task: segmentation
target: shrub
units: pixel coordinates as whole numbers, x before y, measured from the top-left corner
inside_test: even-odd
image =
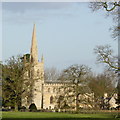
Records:
[[[26,107],[24,106],[23,106],[18,109],[22,112],[25,112],[26,111]]]

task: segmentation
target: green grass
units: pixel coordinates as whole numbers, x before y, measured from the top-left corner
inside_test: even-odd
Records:
[[[76,114],[60,113],[53,113],[47,112],[49,113],[43,112],[3,112],[2,115],[3,120],[9,120],[7,119],[11,120],[9,119],[13,120],[17,119],[22,120],[27,120],[25,119],[29,120],[34,119],[34,120],[43,119],[43,120],[47,119],[54,120],[52,119],[56,120],[60,120],[58,119],[65,120],[63,119],[67,120],[71,120],[76,119],[74,120],[80,119],[85,120],[92,119],[90,120],[97,119],[106,119],[111,120],[109,119],[114,120],[118,119],[120,118],[115,118],[115,115],[105,113],[99,114]]]

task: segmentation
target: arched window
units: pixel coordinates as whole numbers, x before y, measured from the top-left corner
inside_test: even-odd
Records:
[[[53,98],[54,99],[52,95],[50,98],[50,104],[54,103],[53,102]]]
[[[50,92],[50,88],[48,88],[48,92]]]

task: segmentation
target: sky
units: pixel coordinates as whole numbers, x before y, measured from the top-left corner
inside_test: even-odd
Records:
[[[98,73],[103,71],[103,64],[96,64],[96,56],[93,50],[97,45],[101,45],[110,44],[114,50],[117,55],[117,41],[112,40],[111,33],[113,33],[109,30],[114,24],[114,23],[111,17],[105,17],[105,11],[92,12],[92,11],[88,6],[88,2],[84,3],[85,2],[76,3],[78,2],[56,2],[58,3],[52,2],[16,2],[18,3],[13,2],[9,3],[5,2],[2,5],[2,58],[0,55],[0,59],[3,61],[14,55],[15,56],[19,54],[24,55],[22,54],[30,53],[31,42],[32,36],[33,26],[35,22],[36,26],[36,31],[38,44],[39,60],[40,60],[43,53],[45,61],[45,67],[47,68],[54,67],[60,70],[64,69],[68,67],[73,64],[83,64],[87,65],[92,68],[92,71]]]

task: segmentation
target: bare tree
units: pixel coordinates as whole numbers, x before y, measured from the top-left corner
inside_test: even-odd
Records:
[[[107,67],[110,67],[108,68],[112,70],[116,73],[118,73],[117,89],[118,91],[118,103],[120,103],[120,84],[119,73],[120,69],[119,62],[119,57],[118,57],[114,55],[113,56],[113,51],[109,45],[104,45],[106,46],[97,46],[94,50],[94,51],[97,55],[97,61],[101,63],[103,63],[107,65]]]
[[[69,106],[70,107],[74,106],[71,104],[74,103],[76,112],[78,112],[79,108],[79,105],[81,101],[80,96],[81,95],[85,95],[86,93],[90,93],[90,90],[88,86],[87,85],[88,81],[87,83],[87,75],[90,74],[91,71],[90,68],[84,65],[73,65],[64,70],[62,74],[59,79],[65,83],[64,87],[63,85],[64,90],[64,94],[62,94],[62,97],[61,97],[64,102],[64,104]]]
[[[94,11],[96,11],[102,9],[104,10],[104,8],[106,12],[107,10],[107,14],[113,17],[113,21],[114,20],[116,25],[112,28],[109,29],[113,30],[113,32],[112,36],[114,39],[118,39],[118,57],[116,57],[112,59],[110,58],[112,58],[112,54],[110,52],[109,53],[105,53],[103,50],[104,47],[104,51],[105,50],[105,46],[103,46],[103,48],[99,48],[97,48],[96,52],[100,55],[101,53],[101,57],[99,56],[101,62],[102,62],[106,64],[106,63],[112,68],[110,69],[114,69],[118,71],[115,73],[118,73],[118,82],[117,86],[118,92],[118,103],[120,103],[120,52],[119,48],[120,40],[119,35],[120,37],[120,19],[119,21],[120,13],[120,1],[105,2],[101,1],[102,2],[98,2],[94,1],[96,2],[91,2],[89,5],[90,8]],[[110,46],[109,49],[109,51],[111,51],[113,50],[110,50]],[[101,51],[98,51],[98,49],[100,50],[101,49]],[[107,48],[108,50],[108,47],[106,47]],[[106,52],[108,52],[107,50]],[[110,55],[108,54],[110,53]],[[117,60],[117,64],[116,62]]]
[[[111,2],[107,1],[109,2],[100,1],[102,2],[97,2],[97,0],[95,0],[95,1],[90,3],[89,6],[89,7],[94,11],[101,9],[105,9],[107,11],[112,11],[116,9],[118,7],[120,7],[120,2],[118,1],[113,2],[113,1]]]
[[[46,68],[45,70],[44,77],[45,81],[54,82],[58,82],[58,79],[60,75],[60,72],[54,67],[50,68]]]
[[[112,30],[112,36],[114,39],[118,39],[118,37],[120,34],[119,33],[120,27],[118,23],[119,21],[119,17],[120,13],[119,10],[120,6],[120,2],[119,1],[115,1],[114,3],[114,1],[110,2],[106,2],[102,1],[101,2],[97,2],[97,0],[94,1],[96,2],[90,2],[89,7],[92,11],[104,10],[103,11],[105,10],[106,12],[106,16],[111,16],[112,17],[115,24],[116,25],[112,25],[114,26],[109,29]]]
[[[94,53],[97,54],[97,61],[100,63],[105,63],[107,66],[115,71],[119,70],[118,69],[118,56],[117,58],[114,54],[113,56],[113,50],[112,50],[110,45],[106,45],[102,46],[104,45],[98,45],[100,46],[96,46],[95,50],[94,48]]]

